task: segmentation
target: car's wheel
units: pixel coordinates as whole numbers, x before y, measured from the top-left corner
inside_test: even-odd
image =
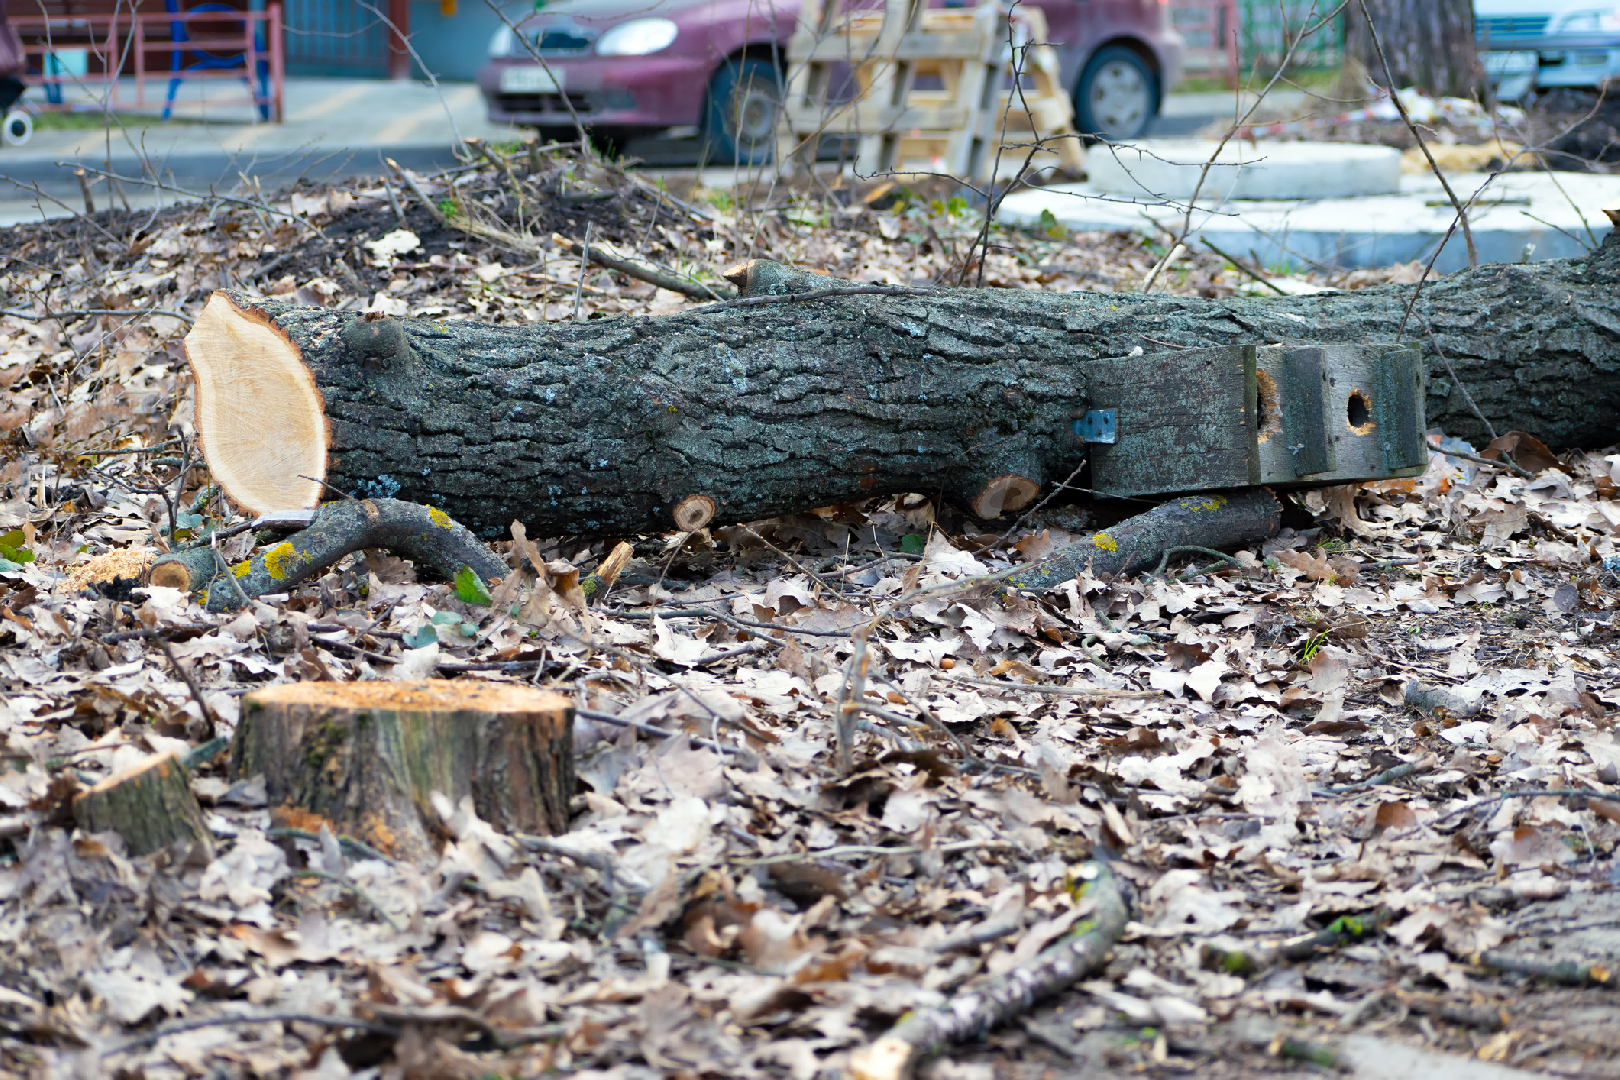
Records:
[[[1080,134],[1114,141],[1129,140],[1141,137],[1156,114],[1159,100],[1158,79],[1148,62],[1133,50],[1120,46],[1110,46],[1095,53],[1085,66],[1075,88],[1075,118]]]
[[[747,58],[730,60],[721,65],[710,80],[705,121],[705,159],[712,166],[763,164],[771,160],[774,152],[775,135],[782,94],[781,77],[775,64],[766,59]]]
[[[33,121],[30,115],[21,111],[5,114],[3,121],[3,129],[0,129],[0,139],[6,146],[21,146],[29,141],[33,132]]]

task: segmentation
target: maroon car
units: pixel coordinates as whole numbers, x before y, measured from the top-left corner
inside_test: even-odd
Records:
[[[609,139],[677,128],[697,129],[706,139],[709,160],[757,164],[771,156],[787,48],[800,7],[794,0],[706,0],[557,0],[517,24],[517,32],[503,26],[490,43],[490,60],[477,77],[493,121],[540,127],[560,134],[574,130],[574,117]],[[1157,112],[1162,94],[1180,78],[1181,40],[1171,28],[1166,0],[1032,0],[1046,15],[1049,39],[1060,53],[1065,81],[1074,96],[1076,127],[1084,133],[1116,140],[1139,137]]]

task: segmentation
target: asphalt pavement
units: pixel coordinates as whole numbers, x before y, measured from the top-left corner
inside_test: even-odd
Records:
[[[422,172],[454,164],[454,147],[469,136],[495,140],[522,137],[521,130],[488,122],[480,93],[473,84],[346,79],[289,78],[286,82],[285,120],[279,124],[260,123],[247,105],[221,105],[222,98],[243,98],[242,87],[222,82],[182,85],[173,120],[164,124],[157,116],[167,81],[148,79],[144,104],[137,103],[139,89],[131,79],[121,80],[111,107],[120,122],[73,129],[38,129],[26,145],[0,147],[0,225],[70,214],[84,207],[76,169],[83,167],[92,178],[91,196],[98,207],[114,196],[96,170],[131,178],[120,186],[132,205],[149,206],[185,197],[184,193],[230,190],[248,179],[270,189],[300,177],[329,178],[380,173],[385,157]],[[1233,94],[1171,94],[1149,135],[1159,138],[1190,134],[1234,111]],[[699,164],[700,146],[694,137],[637,140],[625,149],[653,169],[684,170]],[[726,183],[731,170],[704,170],[704,183]],[[81,91],[78,102],[94,116],[101,106]]]
[[[36,130],[28,144],[0,148],[0,225],[70,213],[83,207],[75,168],[112,172],[131,179],[121,185],[131,201],[146,205],[183,196],[157,187],[152,181],[188,192],[227,191],[249,178],[271,189],[301,176],[325,178],[379,173],[386,157],[421,172],[454,164],[454,147],[465,137],[503,140],[522,136],[518,129],[488,123],[481,95],[474,85],[346,79],[287,79],[284,123],[261,123],[247,106],[224,107],[211,103],[199,87],[183,86],[173,122],[163,123],[153,114],[167,83],[149,80],[146,110],[137,107],[134,80],[122,80],[114,109],[119,123],[72,130]],[[216,82],[207,87],[213,99],[242,96],[242,88]],[[103,180],[91,188],[96,203],[110,195]],[[85,107],[96,106],[81,94]]]

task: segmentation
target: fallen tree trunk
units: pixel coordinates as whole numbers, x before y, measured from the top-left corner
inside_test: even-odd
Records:
[[[393,495],[438,506],[482,535],[498,535],[519,518],[536,534],[638,532],[682,527],[761,517],[884,493],[944,490],[971,506],[1008,511],[1078,463],[1085,446],[1072,426],[1090,399],[1086,373],[1095,361],[1169,349],[1283,342],[1390,342],[1400,332],[1413,285],[1290,298],[1209,300],[1151,295],[856,287],[759,261],[734,274],[744,297],[672,316],[507,327],[385,318],[299,307],[237,293],[216,293],[186,341],[198,393],[198,427],[210,467],[229,495],[258,513],[313,506],[324,481],[361,495]],[[1422,342],[1428,369],[1427,422],[1477,441],[1484,432],[1466,393],[1498,430],[1525,429],[1558,446],[1613,441],[1620,394],[1620,239],[1584,259],[1485,267],[1427,284],[1415,305],[1405,336]]]

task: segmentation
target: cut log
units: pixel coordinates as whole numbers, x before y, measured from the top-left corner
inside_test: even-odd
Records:
[[[299,473],[359,494],[390,494],[440,507],[482,536],[502,535],[516,517],[537,536],[677,529],[673,509],[694,492],[716,501],[715,525],[888,493],[942,490],[969,504],[998,476],[1017,475],[1043,485],[1072,471],[1086,448],[1072,426],[1095,396],[1088,371],[1097,360],[1127,362],[1133,352],[1251,344],[1392,342],[1400,332],[1421,343],[1427,368],[1427,422],[1480,443],[1485,433],[1468,396],[1498,430],[1527,430],[1555,447],[1612,442],[1620,396],[1620,241],[1614,234],[1588,258],[1486,267],[1427,283],[1407,322],[1414,285],[1286,298],[1200,299],[1158,295],[842,287],[832,279],[758,261],[727,273],[743,283],[743,298],[668,316],[512,326],[382,318],[296,306],[240,293],[215,293],[186,342],[198,386],[197,425],[208,461],[227,494],[255,512],[311,507],[319,489]]]
[[[486,583],[509,572],[505,564],[483,543],[439,509],[393,499],[379,498],[327,503],[317,509],[310,526],[262,550],[252,558],[225,569],[212,547],[186,548],[156,560],[148,577],[149,583],[200,593],[199,602],[212,611],[229,611],[258,596],[286,590],[329,567],[351,552],[373,548],[384,549],[415,560],[450,580],[464,567],[469,567]]]
[[[232,750],[229,775],[238,780],[262,774],[271,806],[293,806],[332,821],[336,833],[351,835],[389,854],[414,860],[431,854],[444,830],[430,799],[438,791],[456,805],[469,796],[479,817],[502,832],[564,833],[575,785],[572,751],[573,708],[565,697],[524,687],[492,683],[431,681],[415,683],[307,683],[272,686],[246,695]]]
[[[146,855],[180,843],[204,861],[212,859],[213,847],[204,816],[190,787],[190,776],[178,753],[172,751],[151,758],[74,796],[72,807],[75,822],[86,834],[112,830],[122,838],[129,854]]]

